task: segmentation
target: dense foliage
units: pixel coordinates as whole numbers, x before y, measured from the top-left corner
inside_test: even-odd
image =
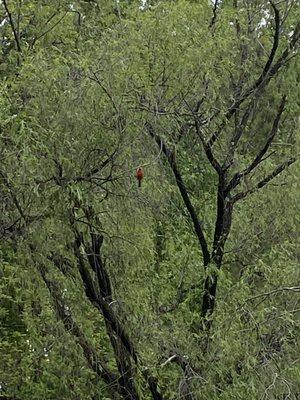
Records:
[[[208,1],[176,0],[172,1],[48,0],[2,0],[0,4],[1,76],[0,117],[0,400],[101,399],[223,399],[296,399],[300,398],[299,337],[299,251],[297,247],[299,227],[299,77],[300,8],[296,1],[238,0]],[[134,173],[139,165],[144,169],[144,177],[139,188]]]

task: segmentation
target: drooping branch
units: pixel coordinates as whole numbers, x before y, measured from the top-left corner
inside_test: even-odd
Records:
[[[204,266],[208,265],[210,261],[210,254],[208,248],[207,242],[204,235],[199,218],[193,205],[191,201],[187,190],[180,172],[177,166],[174,154],[166,145],[162,138],[156,133],[153,127],[150,123],[146,123],[146,128],[151,137],[153,138],[165,156],[171,168],[173,173],[179,190],[182,198],[192,220],[195,232],[202,250]]]

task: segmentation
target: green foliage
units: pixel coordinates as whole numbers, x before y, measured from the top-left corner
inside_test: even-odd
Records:
[[[92,361],[102,361],[113,374],[119,375],[118,335],[88,296],[86,283],[82,279],[76,241],[81,237],[79,252],[88,266],[93,234],[102,235],[101,257],[112,287],[109,306],[128,334],[138,354],[137,366],[132,360],[133,381],[140,399],[152,399],[145,377],[145,370],[155,378],[165,399],[297,399],[300,394],[298,357],[299,351],[299,251],[297,245],[299,226],[299,165],[295,163],[267,185],[235,205],[231,230],[225,246],[221,270],[213,262],[204,270],[202,252],[189,214],[183,202],[162,145],[158,148],[146,129],[150,123],[172,153],[211,249],[214,241],[217,206],[218,176],[208,161],[201,141],[194,128],[192,108],[202,99],[199,117],[205,123],[201,132],[206,142],[222,125],[222,135],[214,148],[214,155],[223,163],[238,123],[224,116],[239,94],[245,92],[258,79],[271,51],[274,32],[271,7],[266,2],[224,1],[218,7],[216,21],[211,28],[212,14],[211,2],[177,1],[148,2],[142,7],[139,1],[27,1],[6,1],[12,16],[13,28],[2,1],[0,31],[1,47],[0,128],[0,354],[0,395],[13,399],[112,399],[127,398],[112,384],[108,384],[95,369],[83,344],[85,340],[93,351]],[[268,137],[283,94],[287,95],[287,104],[270,152],[276,151],[244,179],[234,193],[248,190],[289,157],[299,153],[299,66],[296,47],[289,60],[269,82],[258,97],[234,157],[228,179],[252,162]],[[210,331],[206,331],[200,315],[204,279],[211,276],[218,276],[217,302]],[[285,51],[299,16],[299,9],[278,3],[280,16],[285,16],[276,59]],[[146,173],[141,188],[137,188],[134,173],[140,164]],[[97,290],[97,271],[89,268]],[[175,356],[181,354],[188,366],[183,367]],[[252,101],[248,98],[241,106],[240,115]],[[21,51],[17,47],[13,27],[16,31]]]

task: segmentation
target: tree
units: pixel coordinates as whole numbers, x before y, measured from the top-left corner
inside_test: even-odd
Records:
[[[142,8],[138,2],[43,2],[2,2],[2,67],[0,193],[2,204],[1,227],[1,323],[1,351],[7,355],[1,369],[0,398],[60,398],[165,399],[298,397],[295,343],[297,334],[295,296],[298,292],[294,217],[296,172],[293,166],[298,145],[296,135],[299,109],[296,86],[299,33],[299,12],[294,3],[227,1],[200,4],[191,1],[149,2]],[[142,188],[137,187],[134,175],[137,166],[142,164],[146,172]],[[273,217],[270,207],[278,218],[275,230],[270,227]]]

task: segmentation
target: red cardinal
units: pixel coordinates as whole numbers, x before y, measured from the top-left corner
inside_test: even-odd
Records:
[[[141,187],[141,182],[144,177],[144,173],[142,167],[138,167],[136,171],[136,174],[135,175],[138,181],[138,187]]]

